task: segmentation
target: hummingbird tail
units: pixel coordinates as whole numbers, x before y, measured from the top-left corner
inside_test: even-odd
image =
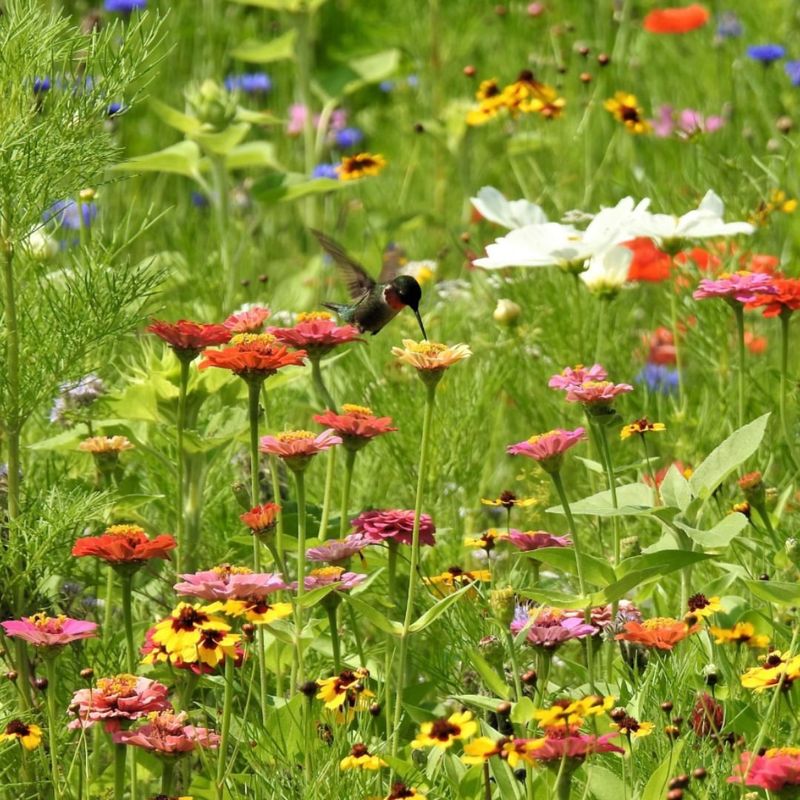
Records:
[[[334,312],[338,315],[343,318],[345,317],[345,313],[348,308],[348,306],[344,304],[340,304],[329,302],[322,302],[321,305],[326,308]]]

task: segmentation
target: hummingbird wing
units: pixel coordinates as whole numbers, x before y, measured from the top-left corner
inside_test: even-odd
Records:
[[[368,274],[363,266],[346,253],[343,247],[323,233],[314,229],[310,229],[328,255],[332,258],[353,299],[360,299],[376,285],[375,280]]]
[[[398,276],[402,267],[406,264],[408,260],[405,250],[398,244],[391,242],[386,246],[383,255],[383,266],[378,281],[380,283],[389,283]]]

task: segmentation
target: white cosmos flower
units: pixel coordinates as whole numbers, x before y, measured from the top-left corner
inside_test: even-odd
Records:
[[[597,250],[584,240],[584,234],[572,226],[555,223],[532,224],[515,230],[486,246],[486,256],[475,260],[473,265],[487,269],[499,269],[509,267],[540,267],[556,265],[566,268],[584,263]]]
[[[591,292],[599,294],[610,294],[616,292],[626,283],[630,265],[633,257],[632,251],[625,247],[619,246],[613,246],[605,252],[595,255],[589,260],[588,267],[584,272],[580,273],[580,278]]]
[[[527,225],[547,223],[548,219],[541,207],[524,199],[509,201],[500,191],[493,187],[485,186],[480,189],[476,197],[471,198],[471,203],[484,218],[511,230],[523,227]]]

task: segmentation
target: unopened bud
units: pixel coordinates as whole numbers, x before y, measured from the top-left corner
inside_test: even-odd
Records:
[[[521,678],[522,683],[528,686],[535,686],[538,680],[538,673],[534,670],[529,670],[522,675]]]
[[[315,681],[308,681],[299,686],[299,691],[304,695],[309,698],[313,697],[317,692],[318,687]]]
[[[497,305],[493,313],[494,320],[501,325],[510,326],[514,324],[520,316],[522,309],[518,304],[508,299],[502,298],[498,300]]]
[[[489,593],[489,605],[495,617],[503,628],[508,628],[513,620],[515,611],[515,593],[512,588],[508,587],[507,588],[495,589]]]
[[[82,679],[88,681],[92,679],[94,675],[94,671],[92,667],[88,667],[81,670],[79,674]]]
[[[638,536],[629,536],[620,540],[620,553],[623,558],[629,558],[638,556],[642,553],[640,540]]]
[[[41,691],[45,691],[48,687],[48,681],[46,677],[42,677],[34,679],[34,684],[37,689]]]

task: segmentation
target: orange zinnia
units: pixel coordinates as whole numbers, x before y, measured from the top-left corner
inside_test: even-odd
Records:
[[[747,304],[747,308],[763,307],[763,317],[774,317],[780,315],[787,315],[800,308],[800,279],[792,278],[775,278],[772,285],[777,289],[777,294],[765,295],[758,295],[752,302]]]
[[[156,558],[168,560],[170,551],[177,547],[174,538],[168,534],[162,534],[151,540],[143,529],[137,525],[111,525],[101,536],[90,536],[79,538],[73,546],[72,555],[76,557],[94,556],[111,564],[140,564],[145,561]]]
[[[671,618],[658,617],[641,622],[633,621],[624,624],[624,632],[616,636],[616,640],[622,640],[661,650],[672,650],[674,646],[685,638],[699,629],[699,625],[689,626],[684,621]]]
[[[644,19],[643,26],[646,31],[659,34],[682,34],[704,26],[710,18],[710,13],[703,5],[693,4],[685,7],[658,9],[649,12]]]
[[[207,350],[203,352],[204,359],[200,364],[200,369],[215,367],[227,369],[244,378],[251,376],[269,377],[284,366],[302,365],[307,353],[303,350],[290,352],[286,346],[277,343],[275,337],[270,334],[240,334],[233,337],[231,345],[221,350]]]

